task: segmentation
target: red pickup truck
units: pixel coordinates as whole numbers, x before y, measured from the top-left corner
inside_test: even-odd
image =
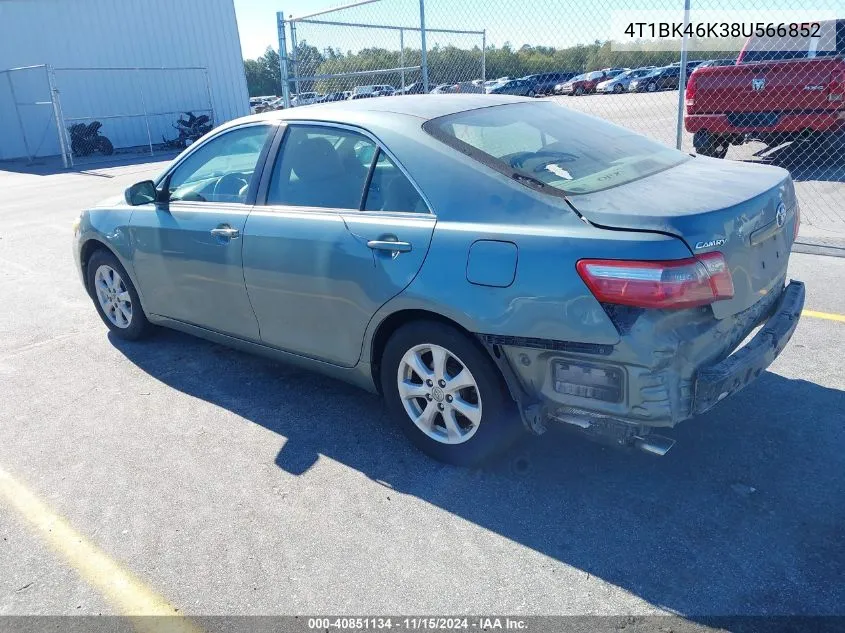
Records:
[[[693,134],[693,144],[698,154],[723,158],[730,146],[754,140],[773,146],[787,142],[845,130],[845,20],[810,23],[810,37],[752,37],[746,43],[734,66],[699,68],[690,75],[685,94],[685,129]]]

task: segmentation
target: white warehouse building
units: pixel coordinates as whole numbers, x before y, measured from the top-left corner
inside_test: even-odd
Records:
[[[215,125],[249,113],[248,95],[233,0],[1,0],[0,5],[0,160],[58,155],[68,143],[68,134],[61,140],[57,128],[96,120],[102,123],[101,133],[117,148],[152,148],[177,135],[173,125],[183,111],[211,115]]]

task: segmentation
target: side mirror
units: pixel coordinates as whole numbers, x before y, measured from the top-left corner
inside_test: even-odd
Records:
[[[125,199],[127,203],[132,206],[137,206],[157,202],[160,196],[152,180],[147,180],[134,184],[125,190]]]

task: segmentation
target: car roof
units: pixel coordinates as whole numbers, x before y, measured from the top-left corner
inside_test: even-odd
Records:
[[[264,113],[241,118],[231,122],[227,125],[250,120],[309,120],[341,123],[354,121],[364,114],[376,112],[389,116],[410,116],[425,120],[436,118],[459,112],[491,106],[525,102],[534,103],[535,99],[505,95],[487,95],[475,93],[451,94],[402,95],[386,97],[377,97],[352,101],[323,103]]]

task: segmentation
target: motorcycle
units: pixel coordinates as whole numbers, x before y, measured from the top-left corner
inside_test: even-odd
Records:
[[[179,118],[173,126],[178,132],[178,136],[173,139],[168,139],[162,136],[164,144],[168,147],[183,149],[197,140],[207,133],[213,128],[213,124],[209,115],[201,115],[197,116],[190,112],[185,112]]]
[[[105,155],[111,155],[114,151],[114,147],[110,140],[99,132],[103,124],[98,121],[94,121],[89,124],[79,123],[71,125],[68,129],[71,139],[71,148],[74,156],[87,156],[97,151],[99,151]]]

